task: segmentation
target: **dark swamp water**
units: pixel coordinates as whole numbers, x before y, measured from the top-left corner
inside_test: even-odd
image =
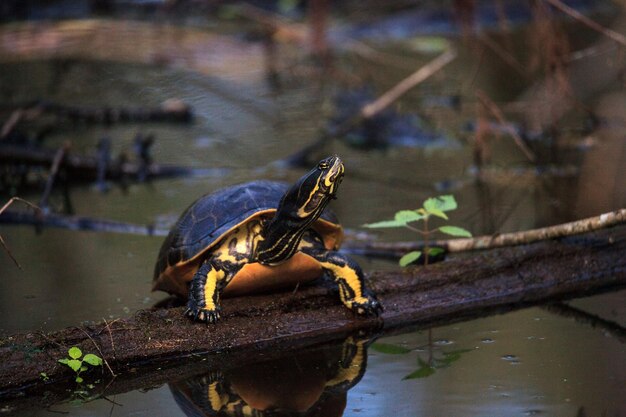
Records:
[[[460,204],[451,221],[478,235],[529,229],[587,217],[626,206],[626,98],[623,50],[606,37],[553,10],[548,17],[522,3],[476,2],[475,15],[464,2],[414,4],[334,3],[327,34],[332,51],[332,72],[325,72],[307,56],[306,28],[295,25],[276,35],[272,62],[278,75],[279,89],[267,81],[267,45],[259,36],[259,24],[237,15],[232,7],[200,7],[197,3],[164,11],[161,3],[128,4],[116,15],[94,14],[90,2],[46,6],[23,3],[21,7],[0,9],[0,102],[3,122],[10,116],[9,105],[42,99],[73,106],[152,107],[176,97],[193,109],[194,123],[71,124],[48,119],[22,123],[28,135],[54,124],[44,143],[53,149],[71,139],[73,152],[94,153],[99,139],[109,136],[114,155],[133,152],[133,139],[138,133],[156,135],[151,155],[155,162],[209,169],[204,175],[156,180],[122,187],[112,182],[105,194],[92,182],[69,188],[75,214],[167,228],[196,197],[224,186],[260,178],[294,181],[304,170],[275,163],[316,141],[330,122],[373,99],[440,54],[455,50],[455,60],[397,101],[378,121],[352,131],[346,138],[317,146],[311,158],[336,153],[346,162],[346,178],[332,207],[348,230],[365,232],[361,225],[391,217],[399,209],[415,207],[428,197],[451,192]],[[540,306],[510,313],[368,340],[357,335],[275,360],[241,368],[218,369],[187,379],[84,402],[70,386],[67,401],[46,409],[15,409],[0,402],[0,415],[147,416],[254,415],[251,409],[277,408],[293,410],[292,415],[341,416],[626,416],[626,350],[623,338],[600,326],[577,322]],[[24,270],[19,270],[3,252],[0,262],[0,334],[64,328],[86,321],[126,317],[166,297],[150,291],[153,267],[163,237],[47,229],[38,234],[33,228],[2,225],[0,231]],[[569,305],[620,326],[626,326],[626,291],[573,300]],[[616,33],[626,33],[625,5],[618,2],[569,2]],[[537,158],[532,163],[505,131],[512,125]],[[357,257],[365,270],[398,268],[394,262]],[[384,230],[374,237],[385,241],[414,239],[409,231]],[[302,9],[282,1],[289,22],[303,22]],[[21,189],[19,195],[38,202],[43,186]],[[53,209],[63,208],[63,194],[56,188],[50,198]],[[493,106],[501,109],[508,125],[502,125]],[[3,202],[12,190],[3,184]],[[496,105],[484,105],[483,95]]]

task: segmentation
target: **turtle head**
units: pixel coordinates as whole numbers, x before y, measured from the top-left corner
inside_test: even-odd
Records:
[[[336,194],[344,174],[344,164],[338,156],[332,156],[322,160],[310,171],[293,184],[281,199],[274,218],[265,227],[263,233],[263,239],[259,244],[257,252],[257,259],[260,263],[272,265],[280,263],[291,257],[297,250],[302,236],[314,221],[318,219],[330,201],[336,198]]]
[[[336,156],[331,156],[320,161],[317,166],[297,181],[284,196],[278,210],[283,212],[298,219],[305,220],[312,218],[317,219],[326,206],[331,200],[336,198],[338,188],[343,178],[344,172],[344,166],[340,158]]]

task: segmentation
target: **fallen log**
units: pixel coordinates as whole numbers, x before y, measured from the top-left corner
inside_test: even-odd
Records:
[[[215,327],[192,323],[182,315],[182,308],[143,310],[129,318],[65,329],[47,334],[36,332],[14,335],[0,340],[0,400],[4,401],[33,390],[40,390],[45,386],[39,374],[44,371],[49,379],[45,388],[64,386],[73,373],[56,361],[66,356],[68,347],[79,346],[81,350],[100,354],[116,378],[103,395],[118,392],[126,381],[140,379],[143,374],[140,370],[164,366],[173,359],[207,354],[204,367],[235,357],[252,359],[261,351],[274,351],[307,346],[340,338],[348,332],[372,329],[395,330],[408,325],[426,326],[464,320],[498,310],[518,308],[626,287],[626,226],[620,226],[577,236],[488,251],[414,269],[371,273],[367,279],[385,307],[381,318],[356,318],[339,303],[337,294],[322,286],[314,286],[281,293],[242,297],[225,300],[223,318]]]
[[[143,173],[149,179],[160,178],[186,177],[201,176],[222,176],[230,170],[223,168],[196,168],[153,163],[143,166],[139,163],[121,160],[113,161],[105,167],[105,180],[119,180],[136,178]],[[2,144],[0,148],[0,164],[24,164],[30,166],[50,167],[54,161],[57,151],[53,149],[33,148],[26,148],[21,146]],[[98,172],[99,166],[98,159],[94,156],[89,156],[67,153],[60,165],[67,173],[68,179],[93,182],[98,180]]]

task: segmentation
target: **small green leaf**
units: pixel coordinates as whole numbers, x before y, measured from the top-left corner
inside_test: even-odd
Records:
[[[395,221],[405,224],[423,219],[425,216],[421,214],[419,214],[415,211],[411,210],[401,210],[396,213],[394,217]]]
[[[403,227],[408,223],[420,220],[424,218],[425,216],[416,212],[412,210],[399,210],[395,215],[393,220],[387,220],[363,225],[364,227],[371,228],[382,228]]]
[[[454,226],[441,226],[438,230],[446,234],[457,237],[472,237],[472,234],[468,231],[462,228]]]
[[[93,366],[101,366],[103,362],[103,360],[99,357],[93,354],[86,354],[83,360],[87,363]]]
[[[435,210],[439,210],[444,212],[449,211],[455,210],[458,206],[454,196],[450,195],[443,195],[436,197],[427,199],[424,203],[424,208],[428,211]]]
[[[80,367],[80,372],[83,372],[87,370],[88,369],[87,366],[83,365]]]
[[[81,357],[82,356],[82,352],[78,347],[74,346],[75,347],[71,347],[68,351],[69,356],[73,359],[77,359]]]
[[[434,208],[430,210],[428,210],[428,212],[431,216],[432,215],[448,220],[449,219],[447,215],[442,211],[438,209]]]
[[[75,380],[78,383],[82,383],[84,381],[82,377],[78,376],[77,376]]]
[[[405,226],[406,223],[395,221],[397,220],[388,220],[384,221],[376,222],[374,223],[364,224],[363,227],[370,228],[386,228],[401,227]]]
[[[405,267],[415,261],[421,256],[422,252],[420,251],[413,251],[406,254],[400,258],[399,262],[400,266]]]
[[[420,368],[408,375],[403,378],[404,380],[411,379],[425,378],[435,373],[435,369],[427,364],[425,363],[420,363]]]
[[[72,359],[67,362],[67,364],[73,371],[78,372],[81,367],[82,363],[83,362],[76,359]]]
[[[446,251],[442,248],[438,247],[429,248],[429,252],[428,250],[429,256],[436,256],[441,254],[445,252]]]
[[[379,343],[375,343],[370,346],[370,348],[378,352],[388,354],[405,354],[411,352],[411,350],[404,347],[391,344]]]
[[[61,359],[59,359],[58,362],[62,364],[68,365],[69,359],[65,358]]]

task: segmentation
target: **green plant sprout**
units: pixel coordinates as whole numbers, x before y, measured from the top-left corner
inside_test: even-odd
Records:
[[[89,353],[85,355],[82,359],[80,359],[83,355],[82,351],[78,347],[74,346],[68,350],[68,354],[69,358],[58,359],[58,362],[66,365],[74,371],[76,375],[75,381],[79,384],[83,382],[83,378],[79,375],[88,369],[87,364],[93,366],[102,366],[103,362],[102,358],[94,354]]]
[[[396,212],[393,220],[387,220],[369,224],[365,224],[364,227],[371,228],[394,228],[403,227],[423,235],[424,247],[423,251],[411,251],[400,258],[399,265],[405,267],[415,261],[424,253],[424,263],[428,264],[429,257],[435,256],[444,252],[444,249],[436,247],[430,247],[430,240],[431,234],[437,231],[455,237],[472,237],[470,232],[460,227],[449,225],[440,226],[434,229],[429,229],[429,220],[433,216],[446,220],[448,220],[447,212],[455,210],[458,206],[454,196],[450,195],[444,195],[426,199],[421,207],[414,210],[401,210]],[[418,228],[414,224],[420,221],[424,222],[422,228]]]

